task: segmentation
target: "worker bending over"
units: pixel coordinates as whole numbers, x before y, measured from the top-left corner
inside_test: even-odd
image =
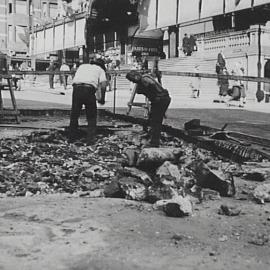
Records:
[[[77,135],[78,127],[78,121],[81,111],[83,105],[85,105],[86,115],[88,123],[87,140],[87,144],[93,144],[95,139],[96,128],[97,122],[97,113],[96,94],[96,90],[101,92],[99,96],[98,102],[103,105],[105,102],[105,95],[107,82],[106,77],[106,70],[104,61],[101,59],[97,59],[92,61],[88,64],[84,64],[80,65],[75,74],[73,81],[72,107],[70,119],[70,142],[72,142],[76,139]]]
[[[150,139],[149,146],[154,147],[159,147],[160,142],[160,138],[162,126],[162,122],[165,115],[167,109],[170,103],[171,99],[167,90],[162,87],[161,84],[156,81],[151,75],[147,74],[142,75],[138,71],[132,70],[125,76],[128,80],[136,84],[136,93],[141,94],[147,97],[151,104],[150,112],[149,116],[150,132]]]

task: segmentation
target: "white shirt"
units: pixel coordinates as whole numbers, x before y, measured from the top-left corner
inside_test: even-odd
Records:
[[[62,64],[60,68],[60,71],[70,71],[70,69],[68,65],[66,64]]]
[[[105,72],[104,71],[102,68],[94,64],[81,64],[75,74],[73,81],[74,84],[84,83],[93,85],[96,89],[97,88],[99,83],[107,81]]]

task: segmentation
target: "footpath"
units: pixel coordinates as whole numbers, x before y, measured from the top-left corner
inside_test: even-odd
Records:
[[[228,129],[253,135],[262,136],[266,138],[270,138],[270,123],[269,118],[270,114],[270,103],[263,102],[259,103],[253,100],[248,100],[244,108],[240,108],[236,106],[229,107],[225,104],[219,103],[215,103],[211,100],[202,97],[195,99],[188,97],[183,98],[171,93],[172,101],[166,116],[165,123],[170,124],[176,127],[182,128],[185,122],[195,118],[201,119],[201,124],[212,126],[217,128],[222,127],[226,122],[228,125]],[[67,90],[64,90],[62,85],[56,84],[55,89],[49,89],[47,83],[39,83],[35,85],[23,85],[22,90],[14,92],[19,110],[46,110],[50,109],[67,110],[71,110],[72,98],[72,85],[68,86]],[[127,108],[127,104],[130,98],[131,93],[128,88],[127,90],[111,91],[106,93],[106,102],[104,106],[97,105],[99,108],[103,108],[120,113],[126,114]],[[8,91],[2,91],[4,102],[4,108],[11,107],[11,101]],[[143,117],[144,113],[143,109],[133,107],[131,111],[131,115],[135,115],[139,117]],[[135,100],[138,102],[144,101],[143,96],[137,95]]]

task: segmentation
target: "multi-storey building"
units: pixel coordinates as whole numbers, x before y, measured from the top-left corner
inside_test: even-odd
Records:
[[[57,17],[58,12],[57,5],[57,0],[0,0],[0,48],[1,52],[7,54],[9,63],[13,64],[17,62],[20,63],[26,60],[29,60],[29,28],[32,24],[36,25],[38,24],[40,25],[51,20],[51,17]]]

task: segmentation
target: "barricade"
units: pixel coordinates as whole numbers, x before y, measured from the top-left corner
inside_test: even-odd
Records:
[[[189,84],[192,79],[199,79],[203,82],[210,81],[215,92],[215,96],[218,96],[218,91],[217,80],[221,78],[227,79],[230,81],[234,81],[239,80],[253,84],[251,86],[253,90],[248,89],[248,96],[255,100],[256,96],[255,95],[257,91],[257,84],[265,83],[270,84],[270,79],[266,78],[261,78],[250,76],[219,75],[207,73],[186,72],[162,71],[161,69],[163,86],[169,90],[169,92],[173,99],[178,96],[190,97],[191,93]],[[128,108],[127,113],[131,110],[132,106],[139,104],[138,106],[148,110],[148,107],[143,96],[140,101],[136,101],[135,98],[131,100],[132,94],[130,87],[130,82],[124,76],[131,70],[127,69],[123,70],[116,70],[107,72],[111,75],[113,98],[112,105],[114,114],[117,106],[117,99],[122,96],[126,96],[127,104]],[[24,83],[26,88],[30,85],[42,86],[49,85],[48,80],[49,75],[59,76],[70,75],[68,76],[74,75],[74,72],[68,71],[56,71],[52,72],[46,71],[12,71],[6,76],[11,76],[11,74],[20,75],[24,77]],[[203,99],[207,94],[207,90],[204,89],[200,94]],[[179,81],[179,90],[176,85],[174,88],[170,86],[174,83],[177,84]],[[0,73],[0,78],[6,79],[1,74]],[[72,84],[71,79],[69,84]],[[212,100],[215,98],[213,95]]]

